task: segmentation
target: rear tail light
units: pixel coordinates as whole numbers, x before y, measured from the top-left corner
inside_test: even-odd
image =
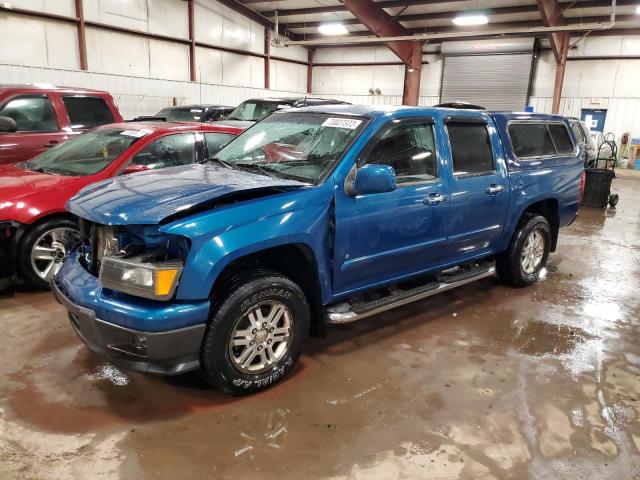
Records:
[[[586,179],[586,175],[584,169],[581,175],[581,176],[579,203],[582,204],[584,197]]]

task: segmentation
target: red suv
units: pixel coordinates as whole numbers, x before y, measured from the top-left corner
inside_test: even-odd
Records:
[[[243,128],[194,123],[134,122],[105,125],[82,134],[28,161],[12,165],[0,165],[0,277],[10,276],[14,273],[35,287],[47,287],[54,274],[58,271],[69,249],[77,242],[78,226],[74,217],[64,210],[66,202],[84,187],[96,182],[120,175],[152,169],[184,165],[199,162],[212,156],[238,134],[242,132]]]
[[[103,91],[41,85],[0,85],[0,164],[8,164],[27,160],[81,132],[101,125],[118,122],[123,120],[110,94]]]

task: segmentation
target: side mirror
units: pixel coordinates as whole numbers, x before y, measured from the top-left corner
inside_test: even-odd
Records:
[[[12,133],[17,131],[17,124],[15,120],[13,118],[5,116],[0,116],[0,133]]]
[[[353,184],[352,189],[353,195],[366,194],[372,194],[390,192],[396,190],[396,175],[394,169],[390,165],[374,164],[368,164],[358,169]]]
[[[130,164],[124,169],[123,174],[129,174],[141,172],[148,170],[148,167],[144,165],[138,164]]]

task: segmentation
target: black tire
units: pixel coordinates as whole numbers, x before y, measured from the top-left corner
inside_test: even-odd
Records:
[[[18,262],[18,275],[28,284],[33,287],[45,289],[50,287],[49,282],[41,277],[34,269],[31,260],[31,253],[36,243],[41,236],[47,232],[57,228],[66,228],[78,232],[78,226],[76,222],[67,218],[53,218],[53,219],[45,221],[36,225],[27,232],[21,242],[17,252]],[[58,258],[60,263],[64,258]]]
[[[550,226],[546,218],[540,215],[532,214],[525,214],[521,220],[514,234],[508,249],[497,256],[496,261],[496,268],[498,276],[502,281],[509,283],[515,286],[527,286],[535,283],[538,279],[540,271],[546,264],[550,251],[551,239],[550,230]],[[526,272],[523,266],[522,255],[526,240],[534,233],[532,232],[540,232],[544,241],[544,247],[542,259],[532,272]]]
[[[307,338],[310,324],[310,315],[308,302],[300,287],[288,278],[274,272],[262,271],[251,273],[241,274],[230,280],[233,284],[217,303],[206,330],[200,354],[201,368],[206,381],[212,385],[231,395],[248,395],[262,390],[280,381],[293,366],[299,357],[302,347]],[[267,304],[275,302],[285,306],[288,310],[290,318],[291,338],[281,357],[265,370],[257,373],[248,373],[240,370],[232,358],[231,336],[237,324],[258,306]]]
[[[608,202],[611,208],[615,208],[618,203],[619,199],[619,198],[618,194],[611,194],[609,197],[609,198]]]

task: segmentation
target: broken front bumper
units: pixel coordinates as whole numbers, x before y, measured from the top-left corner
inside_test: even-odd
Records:
[[[67,309],[71,326],[89,349],[106,358],[119,368],[155,374],[174,375],[199,368],[199,353],[206,327],[209,306],[207,302],[195,305],[178,305],[165,302],[138,301],[125,295],[118,295],[102,290],[97,279],[83,268],[78,261],[77,255],[72,254],[66,261],[52,284],[52,291],[57,301]],[[131,328],[131,324],[146,325],[144,329]],[[176,325],[186,324],[178,328],[164,329],[167,325]]]

